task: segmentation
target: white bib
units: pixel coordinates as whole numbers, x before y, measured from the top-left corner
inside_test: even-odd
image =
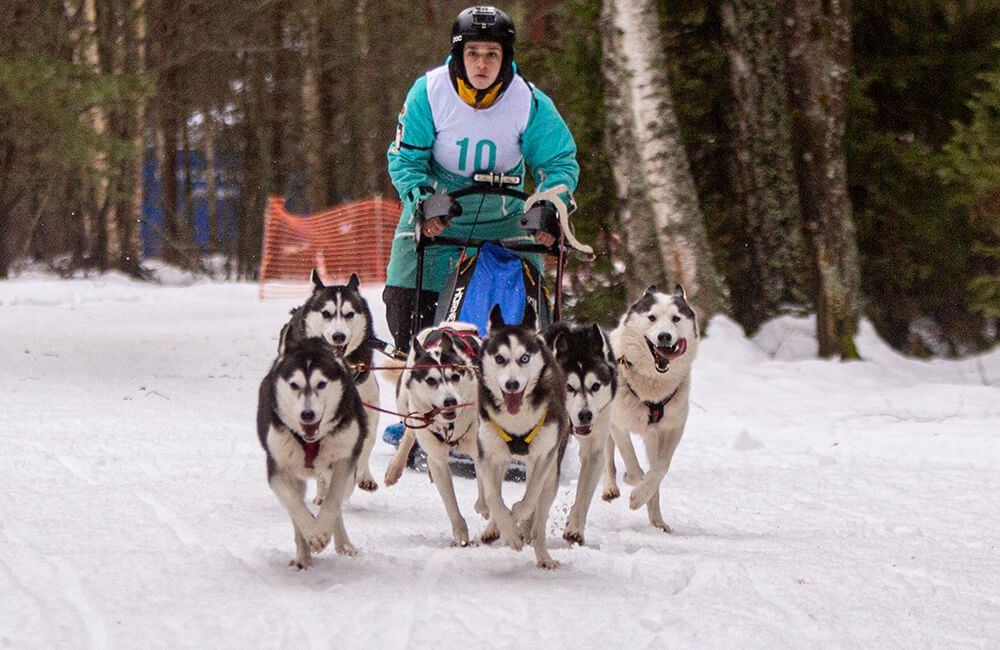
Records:
[[[427,73],[427,92],[436,135],[432,153],[435,160],[448,171],[467,177],[481,171],[502,172],[512,169],[522,160],[520,141],[530,116],[532,93],[526,81],[518,75],[499,99],[488,108],[476,110],[461,99],[451,83],[446,64]]]

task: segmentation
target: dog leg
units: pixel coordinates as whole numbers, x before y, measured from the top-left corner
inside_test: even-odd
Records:
[[[325,528],[333,537],[335,549],[338,554],[351,556],[356,555],[358,551],[349,540],[343,521],[343,505],[349,495],[353,491],[354,483],[355,469],[349,458],[334,462],[327,496],[317,518],[317,523]]]
[[[531,535],[533,549],[535,553],[536,564],[539,568],[554,569],[558,567],[559,563],[549,555],[546,544],[546,526],[550,510],[558,489],[558,472],[553,462],[549,468],[549,474],[543,478],[545,483],[535,507]]]
[[[370,492],[377,491],[378,485],[370,471],[369,460],[377,435],[377,428],[379,420],[379,412],[367,408],[368,434],[363,444],[357,466],[357,486],[361,489]],[[378,389],[376,384],[374,401],[372,403],[378,403]],[[374,376],[370,376],[368,381],[375,382]]]
[[[330,541],[329,533],[317,524],[314,517],[304,503],[305,489],[305,482],[278,471],[271,477],[269,484],[279,501],[285,508],[292,520],[293,525],[302,535],[313,553],[319,553]]]
[[[405,428],[403,437],[401,438],[399,447],[394,455],[387,468],[384,479],[386,486],[391,486],[396,484],[400,478],[405,468],[410,451],[414,444],[416,437],[415,431],[409,428]]]
[[[622,478],[626,484],[632,486],[638,485],[641,480],[644,473],[639,464],[631,438],[631,434],[627,430],[623,430],[616,426],[612,425],[612,435],[614,439],[614,443],[618,447],[625,465],[625,472]]]
[[[514,522],[511,512],[502,501],[502,482],[509,459],[502,456],[499,463],[486,459],[477,466],[477,474],[480,470],[480,464],[485,474],[483,483],[486,499],[491,517],[491,525],[495,523],[504,542],[514,550],[519,551],[523,548],[524,541]]]
[[[647,447],[647,453],[651,460],[650,470],[646,474],[640,484],[631,492],[629,505],[632,510],[637,509],[643,505],[647,505],[647,514],[652,525],[666,532],[670,532],[670,528],[663,520],[659,504],[659,488],[668,471],[674,453],[679,443],[683,430],[667,432],[667,435],[651,433],[644,437]]]
[[[606,440],[604,474],[605,477],[602,495],[602,499],[609,502],[620,497],[620,492],[616,479],[616,471],[614,451],[615,445],[613,437],[609,435]]]
[[[289,566],[301,571],[308,569],[311,565],[311,556],[309,546],[304,537],[297,527],[293,524],[296,549],[296,557],[289,562]]]
[[[454,489],[453,481],[448,464],[448,450],[438,443],[425,448],[428,453],[428,461],[431,471],[435,477],[434,483],[437,488],[452,526],[453,540],[453,546],[467,546],[469,542],[469,535],[467,523],[460,513]]]
[[[543,487],[550,471],[554,469],[556,450],[553,448],[542,457],[534,462],[534,467],[526,474],[526,484],[524,496],[515,506],[516,514],[511,513],[516,523],[520,523],[529,519],[536,508]]]
[[[580,445],[581,467],[574,504],[571,509],[563,535],[564,539],[571,543],[584,544],[584,529],[589,509],[601,472],[601,458],[606,445],[593,438],[584,442]]]
[[[326,494],[328,487],[326,480],[323,476],[318,476],[316,482],[316,493],[313,500],[313,504],[318,506],[322,504]]]

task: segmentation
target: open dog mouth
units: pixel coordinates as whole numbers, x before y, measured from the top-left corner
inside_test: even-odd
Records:
[[[524,390],[514,393],[509,393],[505,391],[501,391],[506,409],[511,415],[515,415],[519,412],[523,402]]]
[[[440,410],[439,414],[441,418],[447,421],[454,421],[457,417],[457,411],[452,407],[444,408],[444,407]]]
[[[687,343],[685,338],[679,338],[676,343],[671,346],[654,346],[647,338],[646,341],[652,355],[657,372],[664,373],[668,371],[670,362],[682,356],[686,351]]]
[[[303,432],[303,439],[307,442],[311,443],[316,441],[319,437],[319,431],[320,425],[318,421],[314,423],[310,423],[300,422],[300,425]]]
[[[336,344],[330,343],[334,353],[339,356],[345,356],[347,344]]]
[[[590,434],[592,430],[592,426],[588,425],[580,425],[582,426],[573,425],[572,430],[575,435],[585,436]]]

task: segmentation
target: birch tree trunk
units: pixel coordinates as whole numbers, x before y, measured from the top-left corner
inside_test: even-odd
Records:
[[[720,283],[715,272],[694,184],[673,106],[656,5],[652,0],[606,0],[602,7],[602,27],[608,120],[607,130],[628,253],[626,274],[631,295],[636,295],[653,282],[668,290],[674,282],[683,284],[692,302],[707,316],[722,311],[723,305]]]
[[[801,216],[791,141],[791,119],[789,115],[781,20],[781,0],[731,0],[722,7],[722,21],[730,67],[729,83],[734,101],[731,116],[734,156],[732,164],[737,211],[742,218],[747,249],[746,268],[731,280],[732,306],[735,317],[751,334],[766,320],[779,314],[786,303],[802,305],[807,301]]]
[[[113,220],[114,212],[108,204],[109,171],[105,152],[98,150],[93,153],[92,164],[94,176],[91,180],[91,195],[81,208],[85,244],[84,257],[97,261],[103,268],[108,258],[107,252],[117,247],[114,229],[103,219],[102,215]],[[79,42],[80,62],[96,74],[100,73],[101,67],[98,46],[98,33],[96,0],[83,0],[82,11],[81,41]],[[84,114],[83,118],[93,132],[99,136],[105,135],[108,125],[107,118],[102,108],[92,105]]]
[[[854,342],[859,314],[859,274],[857,246],[847,183],[844,146],[846,99],[851,53],[850,0],[788,0],[785,29],[790,102],[796,116],[793,133],[801,205],[812,264],[820,356],[840,355],[844,359],[859,357]]]

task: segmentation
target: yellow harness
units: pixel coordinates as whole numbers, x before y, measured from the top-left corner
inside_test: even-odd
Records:
[[[515,436],[504,430],[490,415],[489,419],[494,429],[501,438],[508,446],[512,454],[521,455],[527,455],[529,450],[528,446],[544,425],[547,413],[547,409],[543,414],[539,421],[529,433],[523,436]]]

